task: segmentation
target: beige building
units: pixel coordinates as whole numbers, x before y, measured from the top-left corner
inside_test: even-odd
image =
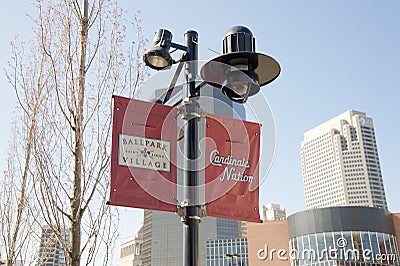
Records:
[[[310,130],[304,134],[304,139],[301,144],[301,158],[305,197],[307,209],[335,206],[367,206],[387,209],[387,205],[382,178],[373,122],[372,118],[366,116],[366,113],[350,110]]]
[[[282,220],[280,221],[267,221],[261,224],[255,223],[247,223],[248,231],[248,261],[250,266],[265,266],[269,265],[280,266],[290,266],[289,243],[288,220]]]
[[[118,264],[118,266],[141,266],[142,264],[142,255],[143,233],[143,224],[139,229],[127,237],[123,243],[121,243],[120,248],[121,251],[120,256],[120,260]]]

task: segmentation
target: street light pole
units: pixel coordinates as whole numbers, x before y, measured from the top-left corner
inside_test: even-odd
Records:
[[[198,201],[198,167],[197,163],[198,155],[198,125],[199,105],[197,101],[200,92],[196,88],[196,77],[198,74],[198,47],[197,42],[198,34],[194,31],[186,31],[185,38],[187,50],[187,54],[185,71],[187,88],[187,96],[184,103],[185,109],[183,118],[187,121],[185,131],[185,150],[186,148],[185,156],[187,156],[185,164],[184,184],[185,190],[185,197],[184,215],[182,219],[184,230],[183,266],[197,266],[199,262],[199,253],[198,249],[199,237],[200,209]]]
[[[146,65],[156,70],[168,69],[172,64],[185,62],[186,91],[181,110],[183,118],[186,122],[185,131],[185,157],[183,182],[184,190],[184,198],[178,209],[178,213],[182,218],[184,232],[183,265],[188,266],[197,266],[199,262],[199,225],[202,215],[201,204],[199,200],[199,167],[198,163],[199,151],[198,121],[201,111],[198,101],[200,94],[199,87],[196,87],[196,78],[198,74],[198,33],[191,30],[185,33],[186,46],[172,42],[172,33],[165,29],[159,29],[154,37],[153,46],[142,56]],[[255,39],[251,31],[243,26],[235,26],[228,31],[223,41],[223,54],[207,62],[202,68],[200,72],[203,84],[207,84],[221,89],[223,93],[233,101],[240,103],[245,103],[248,97],[257,94],[261,87],[273,81],[280,74],[280,66],[273,58],[255,51]],[[185,51],[184,57],[177,61],[173,60],[169,51],[170,47]],[[163,102],[167,101],[171,94],[170,88]],[[179,66],[176,72],[180,72],[181,68]]]

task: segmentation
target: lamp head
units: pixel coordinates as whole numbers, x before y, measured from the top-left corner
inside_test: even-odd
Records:
[[[220,87],[225,95],[226,95],[232,100],[241,103],[246,103],[248,96],[254,95],[259,92],[260,87],[272,82],[280,73],[280,65],[272,58],[263,54],[255,52],[255,39],[251,31],[247,28],[243,26],[235,26],[228,31],[223,41],[223,54],[211,60],[204,65],[201,70],[201,75],[204,81],[215,87]]]
[[[144,53],[143,58],[146,65],[152,68],[157,70],[161,70],[169,67],[173,64],[173,60],[169,52],[170,47],[172,42],[172,33],[165,29],[159,29],[156,33],[153,42],[153,47]]]
[[[256,73],[245,70],[233,69],[225,74],[225,78],[221,87],[222,92],[229,98],[233,101],[240,103],[245,103],[251,91],[253,93],[259,91],[258,76]]]

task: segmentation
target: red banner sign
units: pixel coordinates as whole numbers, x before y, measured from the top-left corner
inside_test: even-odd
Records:
[[[206,163],[205,176],[205,196],[207,204],[206,207],[207,215],[212,216],[238,220],[260,222],[259,211],[259,172],[260,136],[260,124],[214,115],[207,115],[206,120],[206,144],[205,159]]]
[[[178,112],[177,108],[115,96],[114,101],[111,167],[111,187],[109,204],[113,205],[176,212],[177,208],[177,124],[176,120]],[[231,219],[260,222],[259,213],[259,172],[260,136],[260,124],[214,115],[206,115],[206,131],[205,160],[206,164],[204,184],[207,215]]]
[[[109,204],[114,205],[168,211],[175,212],[177,208],[176,203],[176,184],[177,124],[176,120],[177,108],[115,96],[114,101],[111,170],[111,187]]]

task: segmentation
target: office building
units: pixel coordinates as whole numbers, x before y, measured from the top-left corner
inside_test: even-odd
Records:
[[[59,232],[56,232],[51,228],[47,226],[43,226],[42,229],[39,249],[37,259],[37,265],[44,266],[59,266],[66,265],[67,258],[64,251],[69,247],[69,229],[60,229]]]
[[[145,210],[144,215],[142,261],[144,266],[148,265],[155,266],[171,266],[182,265],[183,261],[183,227],[179,217],[175,213],[161,212],[159,211]],[[199,229],[199,259],[200,265],[206,265],[206,244],[208,240],[236,239],[239,238],[239,225],[238,221],[211,217],[207,217],[202,219]]]
[[[118,266],[141,266],[142,264],[142,257],[141,259],[142,254],[143,232],[143,225],[141,225],[139,229],[127,237],[123,243],[121,243],[120,248],[121,251],[120,256],[120,260],[118,264]]]
[[[373,120],[364,113],[350,110],[304,133],[304,139],[301,144],[301,159],[306,205],[307,209],[337,206],[367,206],[387,209],[387,205],[374,129]]]

